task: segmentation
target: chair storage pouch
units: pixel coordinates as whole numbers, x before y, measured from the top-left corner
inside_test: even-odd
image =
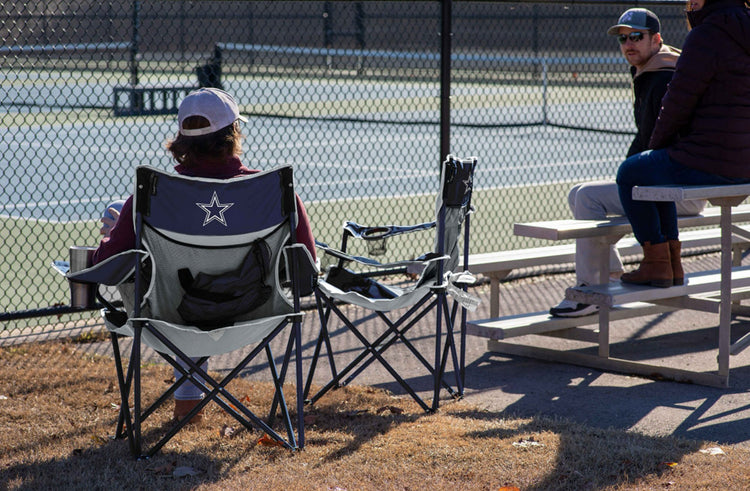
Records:
[[[211,330],[231,325],[241,316],[250,312],[267,301],[273,289],[265,283],[265,279],[270,268],[271,251],[266,242],[261,239],[254,242],[242,263],[236,270],[217,274],[198,273],[194,278],[187,267],[178,271],[180,282],[185,293],[177,310],[186,323],[196,326],[203,330]]]

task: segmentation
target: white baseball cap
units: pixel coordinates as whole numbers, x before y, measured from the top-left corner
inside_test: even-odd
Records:
[[[180,104],[178,111],[179,133],[186,136],[200,136],[213,133],[232,124],[238,120],[247,122],[246,118],[240,115],[237,103],[230,94],[222,90],[214,88],[202,88],[187,95]],[[185,119],[192,116],[200,116],[205,118],[211,123],[208,127],[193,129],[186,129],[182,126]]]

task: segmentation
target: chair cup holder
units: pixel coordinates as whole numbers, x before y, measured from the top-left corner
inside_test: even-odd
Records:
[[[375,256],[384,255],[387,251],[387,236],[391,231],[390,227],[377,227],[367,230],[362,236],[365,241],[367,244],[368,255]]]

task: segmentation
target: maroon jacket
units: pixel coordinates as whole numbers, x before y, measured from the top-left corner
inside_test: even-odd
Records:
[[[669,155],[674,161],[691,168],[732,178],[750,178],[750,10],[743,6],[743,0],[708,0],[701,10],[689,13],[689,20],[693,28],[687,35],[675,72],[662,101],[662,107],[649,144],[651,149],[668,148]]]
[[[109,237],[102,239],[98,248],[93,255],[93,265],[121,252],[132,249],[135,245],[135,234],[133,226],[133,199],[131,195],[123,205],[118,219],[111,231]],[[179,174],[194,177],[200,177],[224,179],[257,173],[259,170],[251,170],[243,166],[238,157],[231,157],[224,165],[208,164],[200,165],[189,168],[183,165],[178,165],[174,168]],[[298,223],[296,228],[297,242],[305,245],[315,261],[316,255],[313,235],[307,214],[303,204],[297,195],[297,205]]]

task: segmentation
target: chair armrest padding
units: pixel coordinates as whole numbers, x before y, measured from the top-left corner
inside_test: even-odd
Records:
[[[128,279],[134,272],[137,261],[146,259],[149,255],[147,251],[133,249],[115,255],[95,265],[80,271],[66,275],[69,281],[83,283],[103,284],[105,285],[116,286]]]
[[[413,225],[403,226],[396,225],[376,226],[364,226],[348,220],[344,225],[344,231],[353,237],[364,240],[378,240],[407,233],[418,231],[428,230],[436,227],[435,221]]]
[[[307,296],[312,294],[317,284],[319,271],[308,249],[302,244],[295,244],[284,248],[286,262],[286,270],[291,277],[293,271],[296,272],[296,278],[290,278],[293,284],[298,286],[300,296]]]

